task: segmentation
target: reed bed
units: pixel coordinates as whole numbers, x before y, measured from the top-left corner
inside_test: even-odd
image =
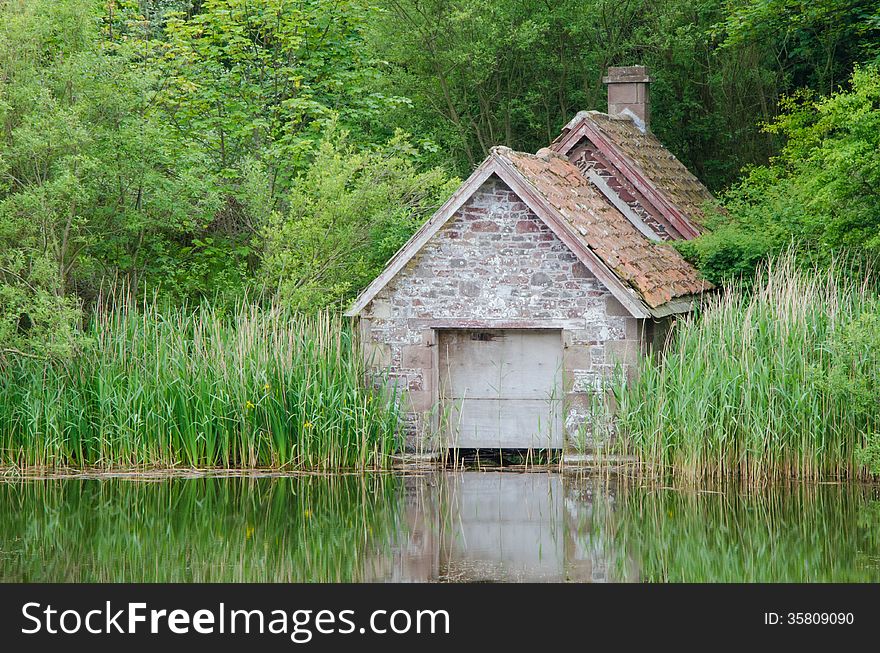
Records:
[[[637,380],[628,384],[618,381],[614,391],[618,406],[617,423],[622,448],[656,470],[699,480],[737,477],[753,483],[782,478],[862,478],[871,475],[864,451],[876,446],[880,423],[880,402],[876,401],[880,380],[880,353],[876,346],[880,329],[880,306],[868,283],[852,270],[840,265],[821,271],[804,271],[791,256],[784,256],[764,268],[753,290],[734,285],[709,300],[701,314],[678,320],[664,354],[644,360]]]
[[[383,467],[396,446],[398,421],[395,398],[365,387],[365,367],[355,337],[343,317],[326,314],[303,316],[278,306],[264,307],[243,303],[224,315],[206,305],[193,309],[160,310],[153,302],[134,307],[130,303],[116,302],[95,314],[85,334],[83,347],[71,360],[46,360],[17,357],[3,361],[0,388],[0,465],[17,468],[258,467],[321,470]]]

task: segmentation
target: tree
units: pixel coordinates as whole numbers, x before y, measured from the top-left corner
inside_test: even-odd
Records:
[[[738,47],[744,43],[762,43],[772,54],[778,74],[784,78],[788,89],[809,88],[822,95],[831,94],[851,75],[854,61],[868,63],[880,57],[880,0],[741,0],[731,5],[719,27],[724,36],[721,48]]]
[[[370,3],[358,0],[308,0],[300,3],[287,0],[203,0],[197,11],[165,13],[162,66],[169,78],[161,97],[164,115],[184,140],[211,157],[214,170],[230,184],[230,193],[241,178],[243,166],[254,160],[260,163],[268,176],[272,198],[281,202],[292,178],[309,164],[313,150],[328,122],[338,121],[357,133],[359,141],[369,141],[370,135],[359,129],[402,99],[372,90],[371,79],[379,74],[373,61],[366,56],[362,33],[371,12]]]
[[[712,233],[681,247],[696,259],[711,280],[720,281],[751,272],[757,261],[792,244],[802,256],[812,261],[827,262],[843,251],[851,255],[875,258],[880,254],[880,69],[877,65],[856,68],[851,78],[849,91],[842,89],[824,99],[809,93],[796,94],[783,101],[784,113],[766,129],[784,137],[786,143],[780,155],[765,166],[754,167],[724,198],[726,213],[716,215],[709,222]]]
[[[710,186],[717,189],[734,178],[743,162],[764,162],[773,149],[773,139],[759,130],[756,122],[773,118],[780,81],[773,68],[772,52],[753,42],[742,42],[720,51],[714,25],[724,19],[727,3],[721,0],[668,0],[660,3],[641,0],[601,0],[549,2],[537,0],[382,0],[383,12],[373,26],[371,42],[379,57],[389,61],[388,81],[412,99],[412,106],[402,105],[395,118],[409,130],[437,140],[443,157],[453,156],[459,173],[468,173],[496,143],[531,152],[548,144],[579,109],[605,109],[605,90],[601,80],[609,65],[648,64],[652,77],[653,128],[663,141]]]
[[[345,131],[329,133],[321,143],[313,165],[297,179],[289,200],[289,210],[284,214],[275,212],[263,233],[264,243],[262,278],[266,284],[276,285],[283,299],[299,309],[310,310],[330,305],[339,305],[349,300],[378,274],[388,259],[453,191],[459,181],[449,178],[439,167],[420,173],[414,163],[419,153],[399,133],[386,145],[368,150],[356,148]]]
[[[153,119],[152,108],[158,79],[150,64],[152,43],[142,36],[135,14],[122,15],[120,7],[81,0],[10,2],[1,7],[5,28],[0,39],[0,122],[3,128],[0,143],[0,242],[6,302],[0,309],[4,339],[23,334],[18,325],[25,321],[34,348],[60,346],[75,325],[61,323],[74,317],[79,300],[93,298],[103,280],[122,273],[134,286],[149,267],[158,242],[213,213],[217,200],[197,153],[180,146],[167,126]]]

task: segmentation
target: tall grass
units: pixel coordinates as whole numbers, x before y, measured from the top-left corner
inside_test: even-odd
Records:
[[[134,308],[128,303],[101,309],[92,319],[81,351],[68,361],[9,358],[3,363],[0,384],[0,465],[19,467],[274,467],[320,469],[380,467],[394,447],[398,422],[394,399],[364,387],[365,371],[358,345],[343,318],[325,314],[302,316],[278,307],[261,308],[243,302],[225,316],[206,305],[194,310],[174,309],[164,311],[151,304]]]
[[[701,314],[678,320],[665,354],[645,361],[635,382],[616,387],[620,441],[624,449],[657,468],[690,478],[717,478],[735,476],[758,482],[772,478],[867,477],[860,453],[880,429],[880,406],[876,400],[880,381],[880,354],[872,344],[880,334],[880,310],[877,299],[852,271],[839,266],[819,272],[801,270],[791,256],[784,256],[764,269],[753,291],[735,285],[710,300]]]

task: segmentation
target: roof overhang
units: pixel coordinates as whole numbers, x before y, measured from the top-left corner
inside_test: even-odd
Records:
[[[682,297],[677,297],[655,308],[651,309],[652,317],[659,319],[673,315],[681,314],[690,312],[697,308],[705,298],[703,295],[690,295]]]

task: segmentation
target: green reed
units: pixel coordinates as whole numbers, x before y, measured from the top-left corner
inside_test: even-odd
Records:
[[[110,467],[261,467],[309,469],[367,468],[384,465],[396,444],[398,421],[395,398],[365,387],[366,372],[357,341],[344,318],[330,314],[300,315],[276,306],[268,308],[242,303],[225,315],[206,305],[198,308],[161,310],[152,303],[135,308],[124,302],[108,308],[100,309],[90,322],[80,351],[67,361],[14,358],[3,361],[0,383],[0,465],[19,468]]]
[[[402,529],[400,510],[401,479],[388,474],[330,476],[316,475],[279,478],[215,478],[175,479],[146,482],[122,479],[27,481],[0,484],[0,582],[348,582],[381,579],[396,536]]]
[[[859,451],[880,432],[880,403],[870,397],[880,388],[880,355],[868,344],[880,336],[880,306],[866,284],[857,283],[858,275],[837,265],[821,272],[800,269],[789,255],[768,266],[752,291],[735,285],[710,299],[700,314],[678,320],[665,354],[645,360],[635,383],[615,385],[621,447],[651,467],[693,479],[737,476],[756,483],[771,478],[866,477],[869,473],[860,460]]]

